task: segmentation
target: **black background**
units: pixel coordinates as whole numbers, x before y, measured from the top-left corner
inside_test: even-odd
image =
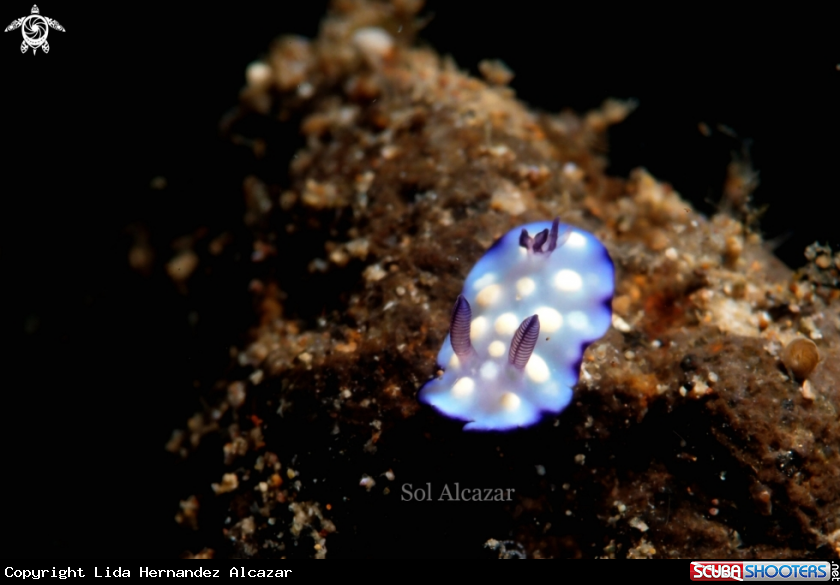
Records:
[[[50,54],[19,53],[20,31],[2,34],[2,176],[0,204],[0,250],[4,381],[2,414],[4,541],[0,557],[160,557],[200,548],[201,539],[179,529],[173,520],[180,499],[191,494],[190,469],[162,449],[171,432],[196,410],[200,392],[226,371],[230,345],[241,345],[252,316],[245,262],[230,274],[209,274],[185,297],[161,274],[146,280],[126,265],[131,225],[146,225],[164,253],[173,238],[199,228],[240,224],[241,182],[246,166],[219,136],[218,121],[236,102],[246,65],[263,54],[272,38],[282,33],[315,35],[325,2],[234,3],[221,9],[148,3],[131,9],[112,3],[106,11],[65,3],[39,4],[42,14],[58,20],[68,32],[50,31]],[[715,209],[731,152],[743,143],[718,132],[704,138],[697,123],[724,124],[749,141],[761,182],[755,202],[770,205],[761,225],[768,239],[781,238],[778,253],[792,268],[803,264],[802,249],[815,239],[840,244],[836,226],[840,78],[838,48],[811,30],[826,15],[812,14],[800,22],[785,14],[669,13],[603,6],[587,8],[522,0],[497,8],[430,1],[425,12],[435,14],[421,37],[471,72],[482,58],[502,58],[517,75],[512,84],[521,99],[542,110],[591,109],[607,97],[638,99],[639,110],[610,133],[610,173],[621,176],[642,165],[707,213]],[[30,4],[4,3],[0,22],[28,15]],[[162,192],[148,189],[153,176],[166,176],[170,187]],[[188,314],[200,315],[192,326]]]

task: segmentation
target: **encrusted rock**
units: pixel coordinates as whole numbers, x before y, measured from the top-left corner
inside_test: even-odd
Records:
[[[316,39],[285,37],[273,45],[264,65],[249,66],[239,117],[262,116],[267,126],[288,119],[288,136],[304,133],[305,145],[289,163],[288,182],[254,176],[247,218],[255,243],[253,292],[258,313],[250,340],[233,361],[230,377],[205,394],[206,407],[172,443],[174,453],[210,449],[194,487],[202,506],[182,505],[181,521],[197,527],[216,556],[325,556],[355,556],[436,555],[481,555],[483,543],[500,556],[557,557],[836,558],[840,531],[840,354],[836,256],[823,246],[809,248],[810,268],[795,276],[766,250],[756,232],[723,212],[708,219],[692,209],[675,190],[640,168],[624,179],[605,176],[606,161],[591,149],[634,105],[613,100],[586,115],[534,113],[511,96],[504,69],[486,62],[481,69],[492,85],[470,77],[431,50],[414,45],[419,1],[385,3],[338,0]],[[436,372],[435,355],[446,335],[451,308],[469,268],[503,234],[519,224],[556,217],[594,233],[608,248],[617,269],[613,328],[585,353],[575,397],[565,412],[524,431],[475,435],[417,403],[416,392]],[[455,483],[472,488],[515,489],[512,502],[403,501],[405,490],[455,488]],[[185,279],[197,263],[184,251],[168,268],[174,280]],[[379,481],[367,474],[384,468],[401,482]],[[273,149],[255,143],[255,158]],[[739,195],[738,213],[748,206],[748,197]],[[234,116],[228,129],[234,137],[240,128]]]

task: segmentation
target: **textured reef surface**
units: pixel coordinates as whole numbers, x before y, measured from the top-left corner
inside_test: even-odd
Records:
[[[264,61],[250,65],[238,110],[224,121],[224,131],[266,169],[243,178],[247,225],[253,239],[253,289],[258,315],[250,340],[233,355],[229,377],[203,396],[204,407],[172,439],[167,448],[195,465],[193,493],[185,494],[176,518],[185,531],[198,530],[194,556],[282,557],[393,556],[836,558],[840,552],[840,288],[840,258],[824,247],[808,248],[809,266],[794,274],[770,254],[742,218],[751,176],[734,164],[727,189],[733,204],[710,219],[696,212],[673,189],[639,168],[624,179],[605,176],[606,160],[594,149],[609,126],[625,118],[632,105],[610,100],[586,115],[533,113],[505,85],[512,75],[500,62],[482,62],[483,79],[472,78],[433,51],[415,44],[420,1],[398,0],[389,4],[344,0],[335,3],[317,38],[285,37],[274,43]],[[586,349],[572,399],[566,409],[529,427],[502,433],[469,433],[418,400],[418,390],[436,375],[436,356],[449,332],[452,307],[471,268],[499,238],[517,226],[555,218],[598,237],[616,265],[610,330]],[[225,263],[224,238],[211,241],[211,254],[185,253],[171,260],[173,278],[188,278],[176,263]],[[304,138],[289,162],[289,143]]]

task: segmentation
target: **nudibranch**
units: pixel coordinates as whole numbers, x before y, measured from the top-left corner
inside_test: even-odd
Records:
[[[443,373],[430,381],[420,390],[419,398],[448,417],[466,421],[465,430],[505,430],[534,424],[546,413],[559,413],[570,403],[579,374],[583,353],[588,345],[602,336],[611,325],[614,284],[614,265],[605,247],[592,233],[555,221],[526,224],[509,232],[494,244],[471,270],[452,310],[449,333],[436,359]]]

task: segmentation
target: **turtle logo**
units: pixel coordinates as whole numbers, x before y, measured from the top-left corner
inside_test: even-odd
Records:
[[[7,26],[4,33],[22,27],[23,42],[20,47],[22,53],[25,53],[30,46],[33,51],[34,55],[39,47],[45,53],[49,53],[49,45],[47,42],[47,38],[49,27],[64,32],[65,30],[57,21],[40,15],[37,5],[33,5],[30,15],[17,19]]]

